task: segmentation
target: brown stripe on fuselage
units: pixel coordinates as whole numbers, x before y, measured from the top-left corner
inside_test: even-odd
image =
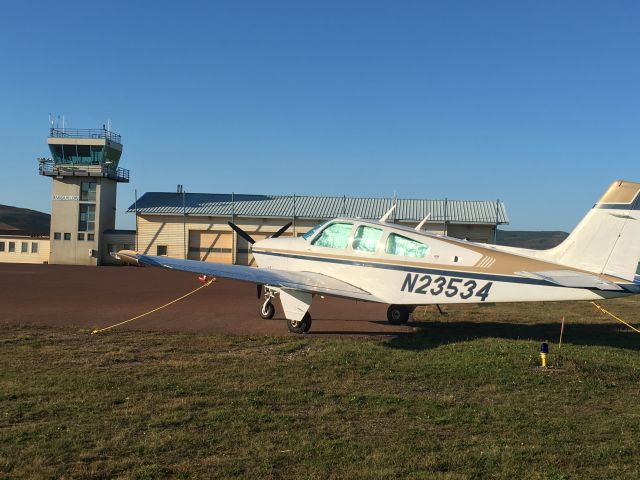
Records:
[[[406,266],[474,273],[505,275],[514,275],[520,271],[536,272],[558,270],[569,270],[577,272],[591,274],[595,273],[558,264],[532,259],[509,253],[490,250],[491,256],[496,260],[487,269],[475,266],[465,266],[450,264],[413,261],[404,261],[384,258],[333,254],[318,252],[278,249],[254,249],[254,253],[274,253],[284,255],[293,255],[307,257],[311,260],[315,257],[340,260],[355,261],[388,265]],[[487,248],[465,243],[461,245],[462,241],[439,237],[438,241],[452,244],[485,255]],[[601,278],[614,282],[625,282],[625,280],[607,275],[600,275]]]

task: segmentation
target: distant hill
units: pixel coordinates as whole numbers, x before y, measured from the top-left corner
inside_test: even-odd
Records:
[[[569,234],[562,231],[518,231],[498,230],[497,243],[501,245],[540,250],[554,247],[561,243]]]
[[[0,205],[0,230],[19,230],[26,233],[36,235],[49,235],[50,229],[50,215],[45,213],[33,210],[4,205]]]

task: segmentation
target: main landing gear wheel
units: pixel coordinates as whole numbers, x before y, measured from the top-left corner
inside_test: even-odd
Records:
[[[389,323],[393,325],[402,325],[407,323],[411,312],[411,309],[406,306],[400,305],[390,305],[387,311],[387,318]]]
[[[299,334],[306,333],[309,331],[312,323],[312,319],[308,311],[300,321],[295,321],[287,319],[287,325],[290,332]]]
[[[262,319],[268,319],[266,320],[272,319],[275,313],[275,308],[273,304],[269,301],[267,301],[260,307],[259,312],[260,315]]]

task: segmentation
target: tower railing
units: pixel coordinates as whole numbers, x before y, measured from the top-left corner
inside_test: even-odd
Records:
[[[55,138],[77,138],[100,139],[104,139],[121,144],[121,135],[115,133],[105,129],[72,129],[66,128],[62,129],[53,127],[50,130],[50,137]]]
[[[56,164],[52,159],[41,159],[39,162],[39,174],[45,176],[73,176],[102,177],[109,178],[121,182],[128,183],[130,173],[128,169],[106,164],[89,165],[71,164]]]

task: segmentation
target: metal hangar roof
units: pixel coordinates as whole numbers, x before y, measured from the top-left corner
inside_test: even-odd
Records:
[[[440,222],[447,221],[453,223],[496,224],[505,224],[509,222],[504,203],[497,201],[481,201],[377,198],[357,197],[301,196],[196,193],[147,192],[128,208],[128,212],[136,212],[140,215],[199,216],[235,216],[273,218],[327,219],[338,217],[351,217],[367,219],[378,219],[396,203],[396,208],[391,218],[396,221],[418,222],[430,213],[431,222]]]

